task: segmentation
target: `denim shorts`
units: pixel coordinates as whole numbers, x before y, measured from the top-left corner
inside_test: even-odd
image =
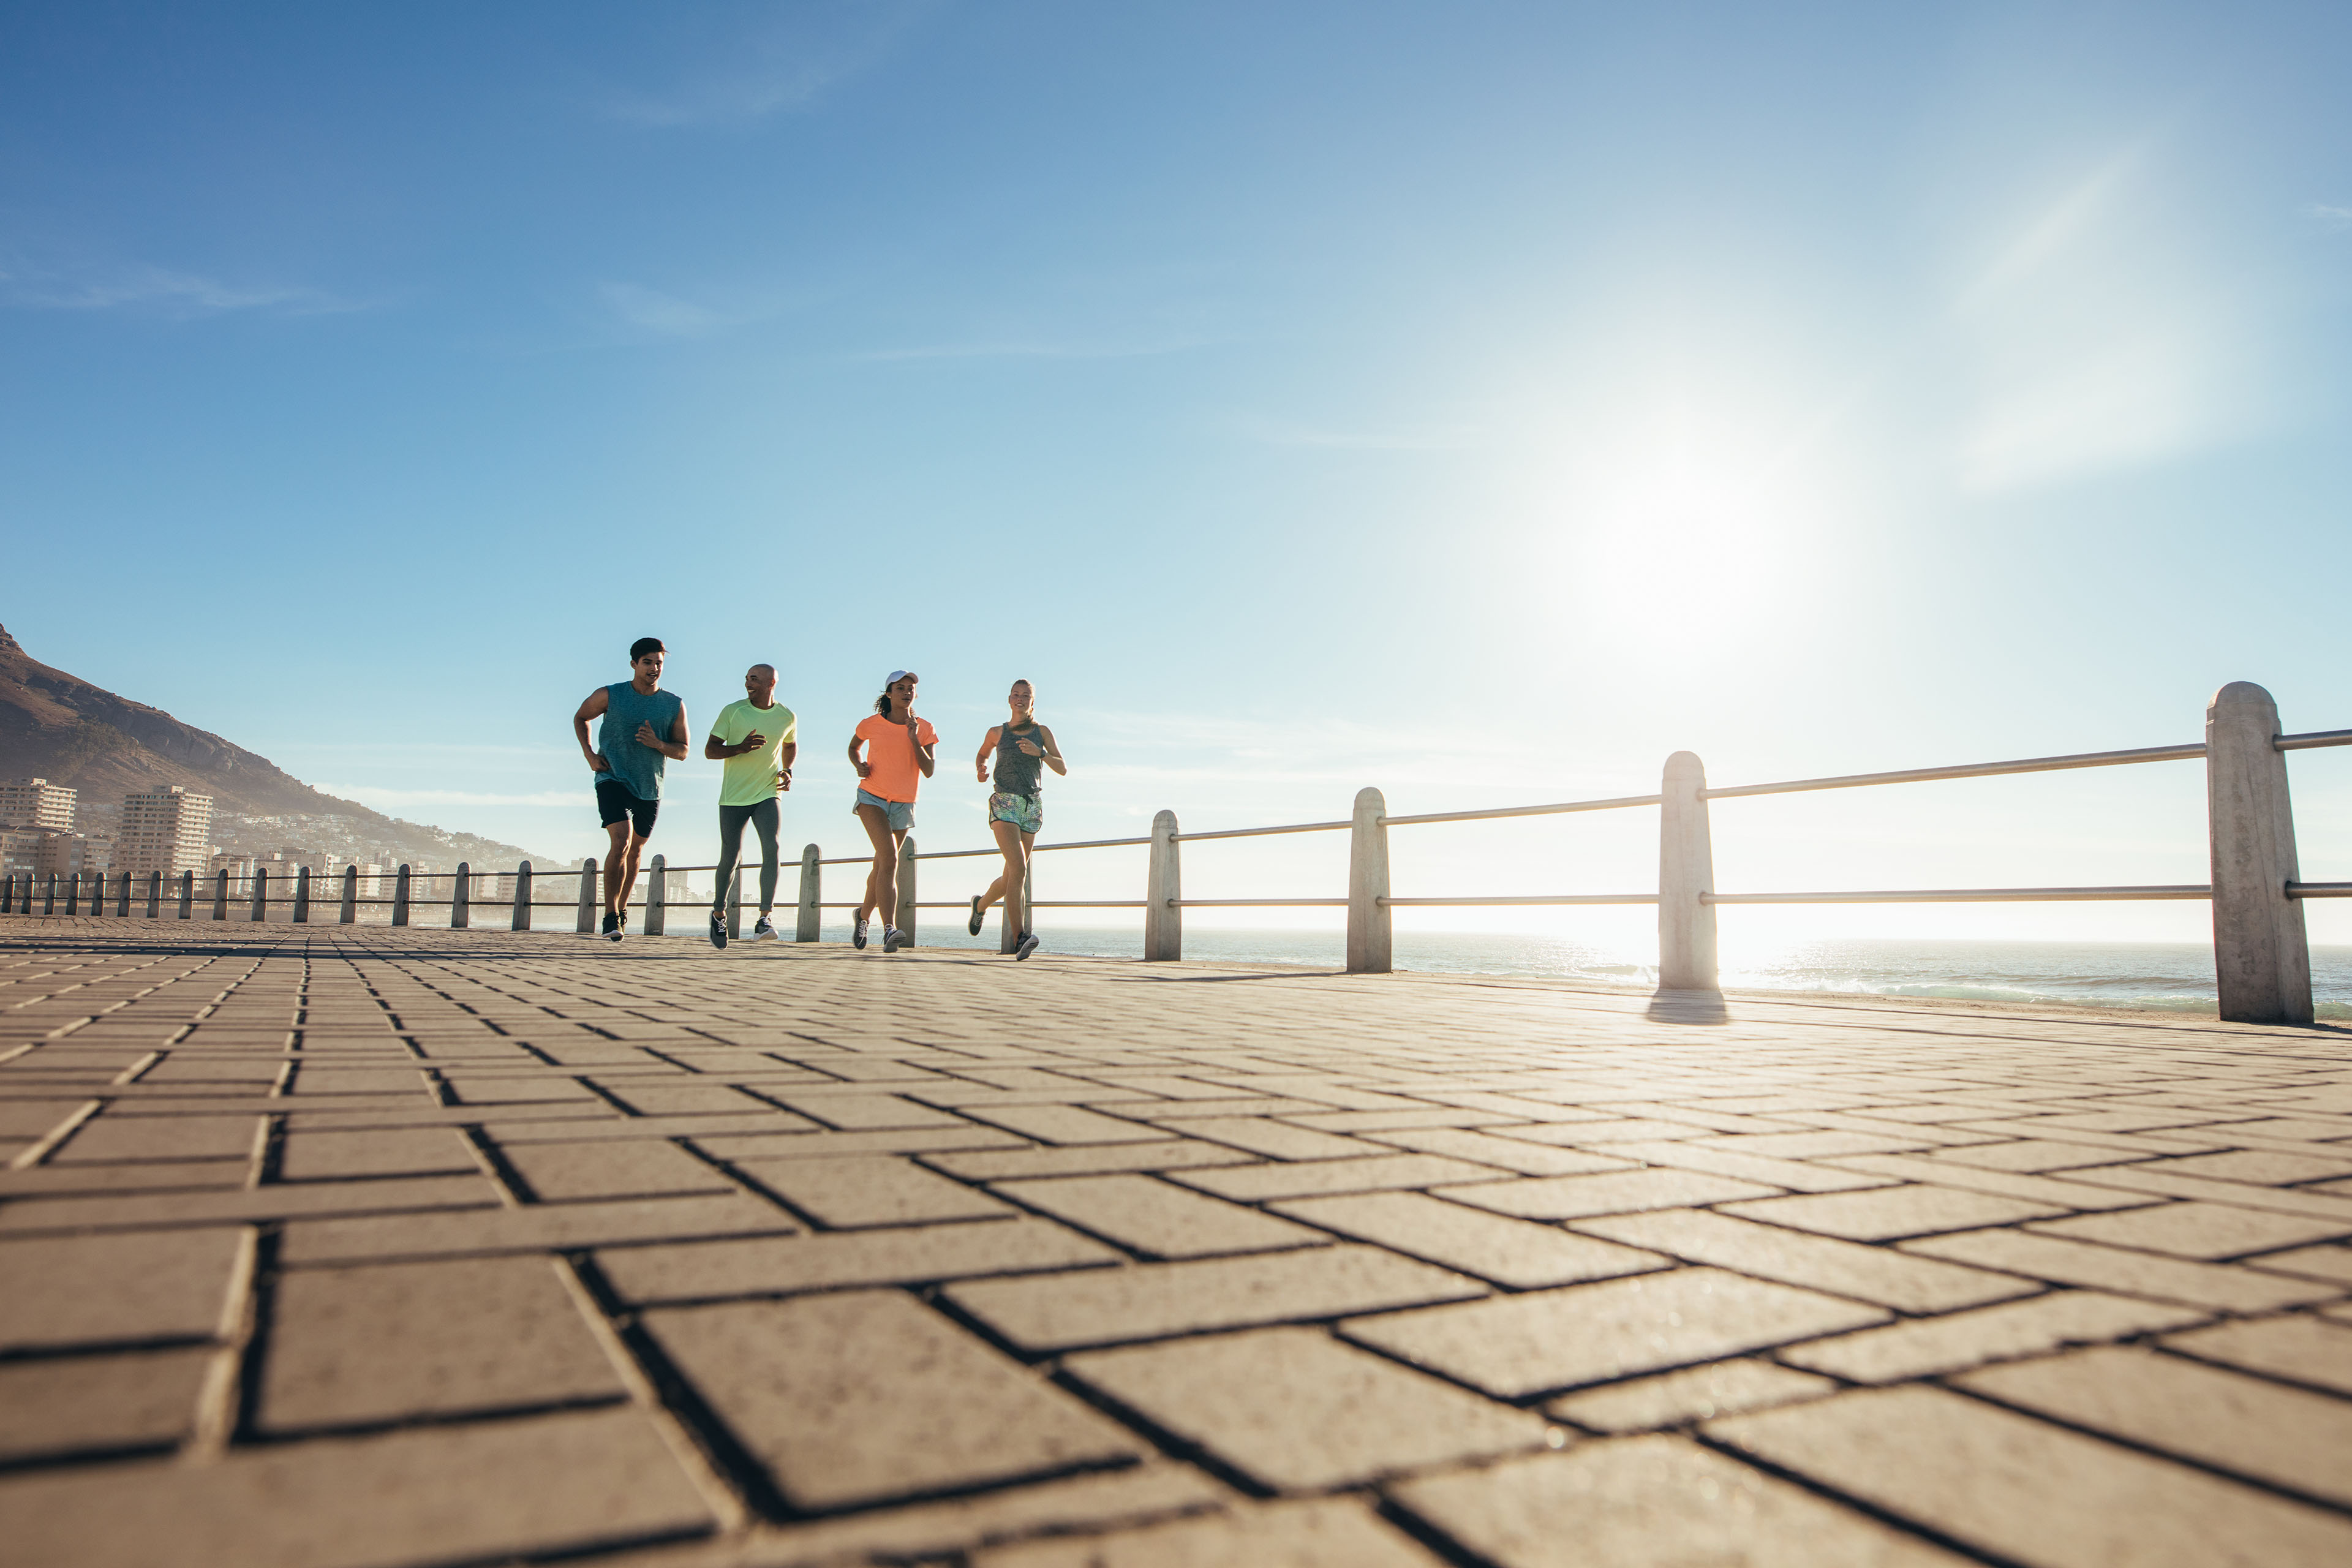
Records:
[[[888,801],[861,788],[856,794],[853,807],[853,813],[859,807],[871,806],[881,810],[885,815],[887,826],[893,832],[904,832],[911,829],[913,823],[913,803]]]

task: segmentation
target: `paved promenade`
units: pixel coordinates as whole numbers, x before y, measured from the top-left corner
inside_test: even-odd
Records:
[[[0,1547],[7,1563],[181,1568],[585,1562],[658,1568],[878,1562],[1021,1568],[2050,1564],[2344,1568],[2352,1542],[2352,1035],[1901,1003],[1666,1002],[1525,982],[740,944],[719,956],[694,940],[13,917],[0,920]]]

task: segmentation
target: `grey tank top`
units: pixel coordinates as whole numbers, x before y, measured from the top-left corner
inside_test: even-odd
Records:
[[[996,791],[1017,795],[1035,799],[1039,795],[1044,761],[1042,753],[1045,744],[1041,726],[1033,724],[1025,731],[1015,731],[1008,725],[1001,730],[992,778]],[[1041,754],[1034,757],[1022,751],[1016,742],[1028,739],[1040,747]]]

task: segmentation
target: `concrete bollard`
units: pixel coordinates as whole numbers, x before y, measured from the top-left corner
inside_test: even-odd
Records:
[[[598,909],[597,888],[599,863],[593,858],[584,858],[581,868],[577,917],[577,930],[580,934],[596,934]]]
[[[397,867],[391,923],[395,927],[406,927],[410,924],[412,870],[409,863],[402,863]]]
[[[82,872],[70,873],[68,888],[66,915],[74,916],[79,913],[82,879]]]
[[[1385,901],[1391,892],[1383,794],[1375,787],[1360,790],[1355,800],[1351,835],[1346,952],[1348,973],[1388,973],[1391,968],[1391,916]]]
[[[470,921],[470,869],[468,862],[460,861],[457,868],[453,881],[450,922],[451,929],[468,929]]]
[[[15,872],[10,872],[0,878],[0,915],[15,912],[16,879]]]
[[[1707,897],[1714,892],[1710,827],[1703,763],[1694,752],[1677,752],[1668,758],[1663,773],[1659,893],[1659,991],[1719,991],[1716,912]]]
[[[801,862],[795,940],[799,942],[816,942],[821,936],[821,852],[818,845],[812,843],[804,847]]]
[[[215,922],[225,922],[227,919],[227,910],[230,879],[230,873],[225,868],[215,873],[212,918]]]
[[[194,889],[194,879],[193,869],[184,869],[182,873],[177,902],[177,918],[183,921],[193,920]]]
[[[266,868],[257,866],[250,889],[250,921],[257,924],[267,921],[267,890],[268,875]]]
[[[150,871],[145,901],[145,918],[152,920],[160,919],[163,874],[159,870]]]
[[[116,913],[119,919],[130,916],[132,893],[132,874],[126,870],[119,873]]]
[[[910,835],[901,844],[897,868],[898,929],[904,936],[903,946],[911,947],[916,944],[918,881],[916,860],[916,842]]]
[[[518,932],[531,930],[532,889],[532,865],[527,859],[520,863],[516,876],[512,907],[510,929]]]
[[[310,899],[311,868],[306,865],[298,867],[291,919],[294,923],[309,923]]]
[[[1160,810],[1153,818],[1147,878],[1143,957],[1147,961],[1173,961],[1181,959],[1181,875],[1177,816],[1171,810]]]
[[[56,872],[47,873],[43,913],[47,917],[55,913],[58,877]]]
[[[343,874],[338,923],[349,925],[356,922],[358,873],[356,866],[348,864]]]
[[[2226,1022],[2306,1025],[2314,1021],[2308,951],[2302,907],[2286,890],[2299,877],[2285,758],[2274,744],[2279,730],[2275,703],[2263,687],[2234,681],[2220,689],[2209,704],[2206,727],[2211,895],[2219,1015]]]
[[[658,854],[653,858],[646,894],[644,934],[653,936],[666,934],[667,883],[666,856]]]

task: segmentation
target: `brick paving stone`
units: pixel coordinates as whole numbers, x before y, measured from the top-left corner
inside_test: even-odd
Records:
[[[1411,1304],[1453,1300],[1485,1293],[1486,1287],[1467,1278],[1368,1247],[1340,1245],[1283,1253],[1144,1265],[1066,1276],[987,1280],[949,1286],[944,1293],[958,1306],[1024,1351],[1044,1352],[1113,1344],[1180,1333],[1332,1318]]]
[[[1533,1219],[1568,1219],[1777,1195],[1777,1189],[1731,1178],[1680,1170],[1652,1168],[1626,1172],[1487,1183],[1436,1188],[1439,1195],[1496,1213]]]
[[[476,1173],[481,1168],[461,1134],[455,1130],[411,1130],[338,1131],[301,1130],[287,1131],[279,1150],[278,1173],[285,1181],[306,1181],[381,1176]]]
[[[1323,1245],[1330,1239],[1327,1234],[1249,1207],[1179,1188],[1148,1175],[1127,1173],[1003,1182],[995,1189],[1022,1204],[1155,1259],[1181,1258]]]
[[[1796,1192],[1822,1193],[1851,1191],[1890,1184],[1887,1178],[1805,1162],[1731,1152],[1711,1143],[1663,1141],[1611,1144],[1610,1152],[1654,1165],[1727,1176]]]
[[[436,1415],[621,1398],[626,1390],[547,1258],[497,1258],[293,1271],[278,1282],[272,1302],[259,1405],[259,1425],[271,1431],[355,1426]]]
[[[362,1568],[386,1563],[503,1561],[521,1553],[546,1554],[677,1535],[708,1528],[712,1516],[643,1415],[626,1408],[247,1449],[208,1467],[154,1462],[32,1472],[0,1479],[0,1534],[25,1563],[87,1565],[219,1564],[247,1568]]]
[[[1935,1374],[1972,1365],[2047,1353],[2073,1344],[2095,1344],[2179,1327],[2206,1319],[2203,1310],[2071,1289],[1971,1311],[1906,1321],[1789,1348],[1780,1352],[1782,1360],[1859,1383],[1885,1383]]]
[[[1505,1398],[1515,1399],[1724,1357],[1885,1321],[1887,1314],[1874,1308],[1709,1268],[1685,1268],[1534,1293],[1348,1320],[1339,1329],[1349,1338]]]
[[[2231,1322],[2167,1337],[2162,1342],[2172,1351],[2352,1396],[2352,1331],[2323,1318],[2299,1315],[2252,1321]]]
[[[2265,1185],[2299,1184],[2352,1175],[2352,1158],[2334,1158],[2254,1150],[2239,1150],[2227,1152],[2169,1158],[2149,1163],[2150,1169],[2197,1176]]]
[[[1669,1261],[1656,1254],[1572,1234],[1557,1226],[1499,1216],[1418,1193],[1392,1192],[1304,1199],[1272,1205],[1278,1213],[1511,1288],[1527,1289],[1581,1282],[1666,1267]]]
[[[2184,1260],[2086,1242],[2011,1230],[1978,1230],[1901,1243],[1905,1250],[2060,1283],[2241,1312],[2252,1312],[2327,1300],[2342,1294],[2341,1289],[2285,1277]]]
[[[2159,1200],[2068,1180],[1969,1166],[1921,1156],[1890,1154],[1830,1157],[1830,1163],[1888,1175],[1926,1185],[2005,1196],[2075,1211],[2103,1211],[2141,1206]]]
[[[148,1117],[121,1117],[101,1113],[83,1124],[51,1158],[53,1163],[215,1158],[251,1154],[262,1124],[257,1117],[191,1115]]]
[[[1069,1374],[1274,1491],[1321,1490],[1443,1464],[1464,1463],[1544,1447],[1549,1425],[1541,1416],[1492,1402],[1307,1329],[1280,1328],[1082,1354],[1065,1361]]]
[[[2109,1163],[2115,1159],[2113,1146],[2036,1140],[2016,1141],[1949,1149],[1931,1157],[1937,1162],[2027,1174],[2032,1174]]]
[[[1250,1505],[1223,1513],[1109,1535],[1048,1540],[986,1552],[972,1559],[972,1568],[1233,1568],[1243,1563],[1254,1568],[1438,1568],[1441,1561],[1361,1503],[1342,1499]]]
[[[792,1233],[801,1227],[775,1205],[752,1197],[680,1197],[530,1205],[520,1208],[295,1221],[287,1226],[279,1256],[282,1263],[297,1266],[552,1250],[732,1235]]]
[[[1721,1213],[1856,1241],[1885,1241],[1950,1231],[1979,1228],[2060,1215],[2067,1212],[2047,1205],[1958,1189],[1909,1184],[1867,1191],[1770,1198],[1722,1205]]]
[[[1293,1125],[1264,1117],[1213,1116],[1183,1120],[1181,1130],[1186,1136],[1204,1139],[1271,1159],[1300,1161],[1375,1156],[1384,1152],[1378,1143]]]
[[[1601,1121],[1563,1119],[1556,1123],[1538,1125],[1513,1125],[1498,1129],[1499,1135],[1570,1147],[1599,1146],[1605,1148],[1608,1144],[1699,1137],[1709,1130],[1705,1127],[1646,1118],[1622,1118]]]
[[[2033,1293],[2042,1289],[2040,1282],[1914,1257],[1887,1248],[1796,1232],[1778,1226],[1703,1211],[1682,1209],[1578,1221],[1578,1229],[1614,1241],[1738,1272],[1853,1298],[1911,1313],[1942,1312]]]
[[[66,1356],[0,1363],[0,1463],[171,1446],[188,1435],[194,1423],[199,1388],[217,1352],[205,1347],[132,1354]]]
[[[1592,1430],[1611,1434],[1644,1432],[1825,1394],[1842,1386],[1833,1380],[1758,1359],[1727,1360],[1596,1388],[1550,1400],[1544,1408],[1550,1414]]]
[[[628,1109],[643,1116],[720,1115],[754,1113],[773,1109],[768,1102],[730,1085],[678,1083],[666,1080],[646,1081],[598,1075],[595,1086]]]
[[[2352,1405],[2329,1396],[2144,1349],[2110,1347],[1964,1373],[1951,1380],[1956,1386],[2080,1426],[2116,1436],[2339,1506],[2352,1502]]]
[[[267,1220],[309,1215],[496,1208],[500,1201],[497,1188],[485,1176],[478,1173],[343,1183],[274,1184],[252,1190],[173,1192],[13,1201],[0,1210],[0,1235],[138,1229]]]
[[[1582,1150],[1561,1148],[1464,1129],[1432,1128],[1401,1130],[1365,1135],[1374,1141],[1427,1153],[1450,1156],[1530,1176],[1567,1175],[1635,1169],[1639,1161]]]
[[[1029,1152],[1022,1138],[1001,1130],[966,1123],[956,1127],[855,1132],[825,1131],[780,1111],[773,1125],[734,1124],[722,1135],[670,1123],[649,1135],[685,1137],[700,1152],[721,1160],[780,1158],[836,1158],[847,1155],[881,1153],[922,1154],[950,1151],[1002,1151]],[[541,1129],[535,1134],[542,1141],[570,1141],[562,1129]],[[502,1128],[491,1130],[502,1145],[514,1141]]]
[[[1183,1138],[1169,1138],[1152,1142],[944,1152],[919,1156],[925,1164],[963,1180],[982,1181],[1140,1171],[1156,1171],[1250,1163],[1252,1155],[1240,1150]]]
[[[1584,1444],[1566,1453],[1524,1458],[1463,1473],[1405,1481],[1390,1489],[1399,1506],[1498,1568],[1575,1568],[1605,1563],[1614,1568],[1680,1568],[1706,1563],[1765,1568],[1958,1568],[1967,1560],[1678,1436],[1659,1436]]]
[[[722,1173],[668,1141],[648,1140],[625,1142],[523,1143],[499,1149],[501,1156],[521,1178],[532,1197],[546,1203],[698,1194],[730,1194],[739,1190]]]
[[[2306,1187],[2270,1187],[2185,1175],[2145,1162],[2102,1166],[2069,1173],[2069,1180],[2116,1188],[2158,1197],[2196,1200],[2326,1221],[2340,1228],[2352,1225],[2352,1199]]]
[[[1852,1393],[1827,1400],[1710,1422],[1707,1434],[1746,1453],[2000,1558],[2045,1568],[2323,1568],[2352,1558],[2352,1520],[1948,1392],[1916,1385]]]
[[[0,1169],[0,1199],[31,1195],[56,1196],[200,1189],[242,1190],[253,1171],[250,1158],[231,1160],[148,1162],[127,1164],[66,1166],[43,1165],[11,1171]]]
[[[1394,1153],[1359,1158],[1210,1168],[1175,1174],[1173,1178],[1224,1197],[1251,1202],[1331,1194],[1423,1187],[1506,1177],[1507,1173],[1440,1156]]]
[[[895,1095],[866,1093],[836,1093],[796,1089],[777,1090],[774,1098],[793,1110],[834,1129],[848,1131],[935,1128],[960,1128],[971,1125],[959,1117]]]
[[[865,1291],[650,1311],[644,1318],[647,1328],[796,1508],[822,1510],[959,1489],[1141,1458],[1147,1447],[1134,1435],[899,1291]]]
[[[827,1160],[737,1161],[737,1168],[821,1225],[835,1229],[1008,1217],[1014,1210],[983,1192],[926,1169],[909,1160],[888,1155],[863,1155]]]
[[[219,1331],[246,1235],[242,1228],[220,1227],[147,1233],[0,1240],[0,1279],[10,1282],[0,1293],[0,1352],[211,1338]]]
[[[926,1283],[954,1279],[1094,1267],[1123,1261],[1117,1251],[1076,1232],[1044,1220],[1013,1219],[939,1226],[614,1248],[595,1254],[600,1268],[625,1300],[640,1303],[693,1301],[868,1285]]]
[[[1174,1135],[1162,1129],[1142,1125],[1069,1104],[1040,1104],[1027,1106],[963,1107],[961,1113],[1044,1142],[1059,1145],[1114,1144],[1165,1140]]]
[[[2038,1233],[2159,1252],[2208,1261],[2290,1247],[2352,1234],[2352,1224],[2305,1219],[2211,1203],[2180,1202],[2120,1213],[2078,1216],[2030,1226]]]

